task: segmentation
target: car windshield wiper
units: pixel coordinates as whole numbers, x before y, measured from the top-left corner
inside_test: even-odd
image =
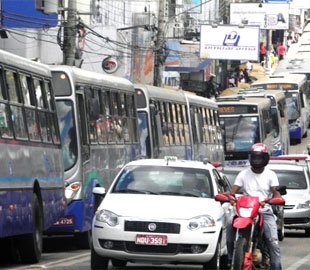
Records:
[[[129,189],[128,189],[123,189],[114,191],[116,193],[130,193],[143,194],[147,194],[158,195],[158,193],[152,191],[146,190]]]
[[[180,194],[183,196],[196,197],[200,197],[202,196],[189,192],[185,192]]]
[[[163,195],[171,195],[182,196],[183,194],[179,192],[167,191],[163,191],[158,194]]]

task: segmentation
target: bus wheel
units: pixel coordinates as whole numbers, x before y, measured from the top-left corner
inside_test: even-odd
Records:
[[[303,135],[303,138],[307,138],[307,129],[306,131]]]
[[[92,245],[92,239],[91,230],[80,233],[77,233],[74,235],[75,239],[75,241],[77,248],[82,249],[89,249]]]
[[[43,215],[42,208],[39,203],[38,196],[34,193],[32,199],[32,233],[19,237],[18,241],[18,245],[20,260],[23,263],[35,263],[39,262],[42,253],[43,239],[42,235],[43,233]]]

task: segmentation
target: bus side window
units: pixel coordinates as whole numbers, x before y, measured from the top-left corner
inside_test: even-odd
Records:
[[[0,133],[1,137],[6,138],[12,138],[13,136],[12,130],[10,129],[9,122],[8,122],[10,118],[9,114],[8,107],[6,104],[0,103]]]

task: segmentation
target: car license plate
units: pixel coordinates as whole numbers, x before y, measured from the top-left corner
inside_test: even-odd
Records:
[[[149,245],[164,246],[168,245],[168,239],[166,235],[149,235],[137,234],[135,243],[138,245]]]
[[[70,216],[61,218],[56,222],[53,224],[57,226],[58,225],[72,225],[74,224],[74,220],[73,216]]]

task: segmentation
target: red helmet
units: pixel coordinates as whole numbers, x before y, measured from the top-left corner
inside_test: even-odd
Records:
[[[266,145],[265,145],[262,143],[255,143],[250,149],[249,156],[249,160],[252,168],[254,172],[260,173],[262,172],[264,167],[268,164],[269,160],[269,154]]]

